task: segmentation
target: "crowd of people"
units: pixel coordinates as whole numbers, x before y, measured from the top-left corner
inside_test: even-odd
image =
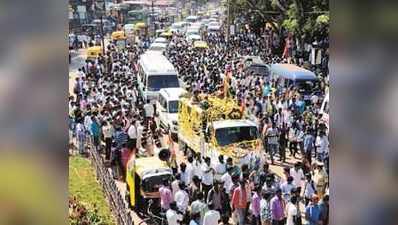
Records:
[[[322,121],[319,112],[322,98],[328,91],[328,74],[319,75],[320,81],[316,87],[319,92],[308,100],[304,100],[295,86],[280,87],[275,80],[258,74],[245,72],[243,63],[239,60],[242,55],[258,55],[266,63],[287,62],[289,57],[273,56],[269,46],[253,33],[233,35],[227,42],[223,35],[211,35],[205,38],[210,47],[206,49],[196,49],[180,35],[174,35],[165,54],[174,65],[187,89],[192,92],[210,94],[221,94],[235,99],[247,116],[257,122],[264,144],[264,152],[269,159],[260,170],[250,171],[246,165],[242,165],[239,174],[232,173],[232,159],[220,157],[218,163],[214,165],[210,163],[210,159],[199,155],[188,157],[175,168],[174,180],[164,180],[159,190],[162,210],[165,214],[169,225],[182,224],[199,225],[228,224],[232,221],[240,225],[249,224],[274,225],[278,224],[297,225],[307,221],[309,225],[328,224],[329,194],[328,188],[329,148],[327,126]],[[105,153],[105,159],[111,161],[115,172],[115,178],[123,180],[123,169],[129,156],[154,144],[158,132],[155,123],[150,119],[157,115],[153,107],[149,102],[143,102],[137,89],[137,62],[144,49],[134,45],[129,45],[122,50],[109,43],[105,55],[101,55],[94,61],[86,61],[84,66],[78,70],[72,93],[69,98],[69,123],[71,146],[82,154],[86,153],[87,143],[92,143],[95,149]],[[270,170],[270,165],[283,166],[283,176],[279,176]],[[144,135],[149,132],[153,133],[152,140]],[[301,64],[306,62],[292,60],[291,62]],[[294,166],[288,166],[293,162]]]

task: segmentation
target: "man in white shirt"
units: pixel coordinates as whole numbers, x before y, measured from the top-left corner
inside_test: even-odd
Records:
[[[202,172],[202,180],[203,190],[206,197],[213,184],[213,174],[214,170],[210,167],[210,163],[211,161],[209,157],[205,157],[205,162],[203,163],[201,168]]]
[[[105,148],[106,156],[106,160],[110,160],[111,147],[113,134],[114,132],[113,126],[107,121],[105,121],[105,125],[102,127],[102,131],[105,142]]]
[[[136,149],[137,139],[137,131],[136,122],[134,121],[133,120],[128,130],[128,144],[129,142],[128,146],[134,149]]]
[[[220,181],[221,179],[221,183],[222,183],[225,190],[228,195],[231,193],[231,189],[233,185],[232,178],[230,174],[231,171],[232,173],[232,168],[229,168],[227,172],[222,175]]]
[[[214,205],[211,201],[208,205],[209,211],[206,212],[203,219],[203,225],[218,225],[221,218],[220,213],[218,211],[214,210]]]
[[[267,144],[268,142],[269,150],[269,154],[271,159],[271,163],[274,164],[274,162],[273,155],[276,154],[277,148],[278,150],[279,138],[279,132],[277,128],[275,123],[272,123],[272,126],[266,130]]]
[[[329,143],[328,138],[325,133],[324,131],[321,131],[319,135],[316,139],[316,144],[317,156],[319,160],[323,162],[326,156],[329,152]]]
[[[173,202],[170,204],[170,208],[167,210],[166,214],[167,224],[170,225],[179,225],[183,218],[182,215],[177,213],[177,207],[175,202]]]
[[[214,178],[219,181],[220,181],[222,174],[223,176],[226,172],[226,163],[224,161],[223,155],[219,155],[218,160],[219,160],[214,166],[215,174]]]
[[[297,187],[302,187],[303,182],[305,179],[303,171],[300,167],[300,162],[296,162],[293,168],[290,168],[290,176],[294,177],[293,178],[293,184]]]
[[[175,201],[175,197],[176,193],[179,189],[180,178],[180,174],[179,173],[175,175],[175,179],[176,180],[172,181],[171,185],[173,198]]]
[[[150,103],[150,100],[147,100],[147,103],[145,104],[143,108],[144,108],[145,122],[146,126],[148,124],[149,120],[152,120],[154,116],[154,109],[153,104]]]
[[[191,177],[189,172],[187,171],[187,167],[185,163],[183,161],[180,165],[180,172],[181,180],[185,185],[189,185],[191,183],[192,179],[192,177]]]
[[[293,177],[289,176],[286,181],[282,184],[281,185],[280,187],[283,195],[283,198],[286,200],[284,201],[289,201],[290,199],[291,190],[295,187],[293,183]]]
[[[175,195],[175,201],[178,209],[181,213],[185,214],[188,207],[189,201],[189,196],[187,192],[185,190],[185,184],[181,182],[179,184],[179,189],[181,189],[177,191]]]
[[[296,196],[292,196],[292,197],[286,207],[287,216],[286,221],[286,225],[294,225],[297,223],[293,222],[296,220],[296,216],[298,215],[298,211],[296,206],[297,200]]]

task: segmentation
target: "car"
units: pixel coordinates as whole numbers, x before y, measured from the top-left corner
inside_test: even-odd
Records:
[[[177,137],[178,131],[178,118],[179,100],[180,96],[187,92],[182,88],[164,88],[159,91],[159,96],[156,107],[158,116],[158,122],[159,126],[169,131],[173,137]]]
[[[115,25],[116,24],[106,19],[104,19],[102,20],[103,28],[104,33],[111,33],[114,29]],[[95,24],[100,30],[101,25],[101,21],[100,19],[96,19],[92,21],[92,24]]]
[[[166,38],[162,37],[159,37],[155,39],[153,43],[162,43],[167,45],[169,42]]]
[[[243,57],[244,72],[247,74],[254,73],[254,75],[265,77],[270,75],[270,67],[258,56],[247,56]]]
[[[201,36],[196,34],[191,34],[187,36],[186,39],[188,42],[192,42],[193,43],[195,41],[199,41],[201,40]]]
[[[167,44],[163,43],[152,43],[148,49],[150,51],[152,51],[161,52],[161,53],[165,51],[167,47]]]
[[[170,31],[174,33],[185,33],[187,25],[186,23],[182,22],[176,22],[178,23],[173,23],[171,26]]]
[[[210,27],[212,26],[217,27],[215,26],[220,27],[220,24],[218,22],[214,21],[210,21],[208,24],[209,28]]]

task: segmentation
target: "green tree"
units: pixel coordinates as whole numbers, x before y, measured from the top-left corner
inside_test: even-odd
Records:
[[[327,0],[228,0],[230,1],[225,0],[225,5],[227,8],[229,2],[231,21],[232,21],[237,17],[243,17],[247,21],[248,21],[255,32],[259,32],[264,25],[268,23],[272,26],[274,30],[281,34],[283,30],[293,33],[298,39],[300,44],[302,44],[305,38],[314,36],[315,34],[328,35],[329,19],[329,6]]]

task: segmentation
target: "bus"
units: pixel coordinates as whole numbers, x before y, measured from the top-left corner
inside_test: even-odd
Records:
[[[172,64],[168,60],[166,57],[157,51],[147,51],[140,57],[138,65],[138,88],[141,95],[144,101],[150,100],[153,104],[157,100],[160,89],[165,88],[177,88],[181,86],[178,77],[177,72]]]

